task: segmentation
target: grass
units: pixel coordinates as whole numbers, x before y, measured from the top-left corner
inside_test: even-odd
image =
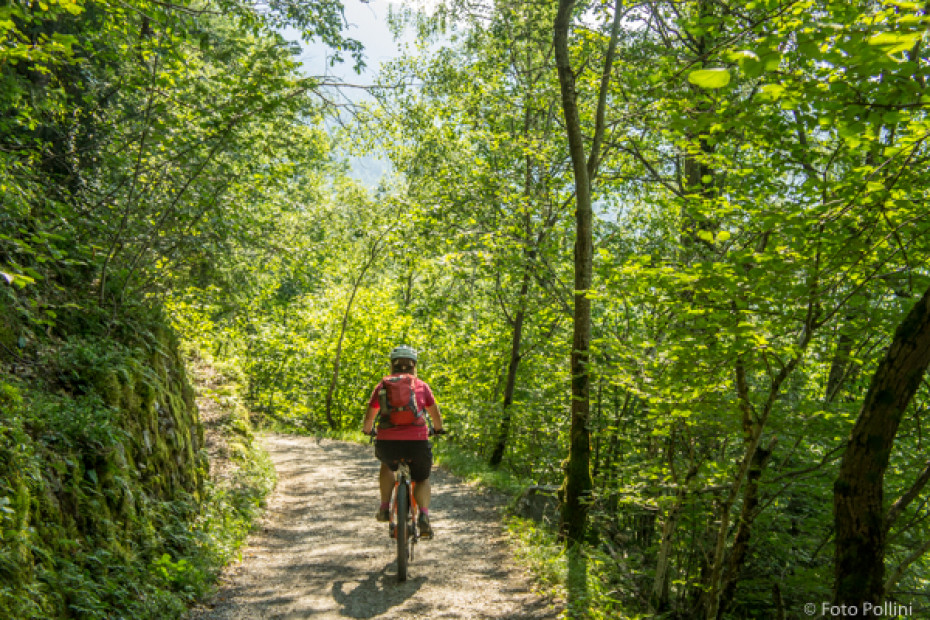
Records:
[[[518,563],[527,569],[533,576],[540,593],[555,599],[565,600],[568,572],[568,564],[564,546],[558,539],[557,533],[550,528],[544,527],[531,520],[512,516],[505,519],[504,523]]]
[[[445,467],[457,476],[478,485],[500,491],[515,499],[532,481],[520,478],[508,470],[501,468],[494,468],[489,465],[486,460],[470,452],[464,450],[455,444],[443,439],[433,441],[434,462],[438,465]]]

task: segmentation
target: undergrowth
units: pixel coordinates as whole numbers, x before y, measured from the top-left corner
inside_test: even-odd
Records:
[[[0,617],[21,620],[45,618],[134,619],[181,617],[191,603],[210,592],[218,570],[236,554],[273,483],[273,471],[240,413],[222,432],[235,435],[240,448],[229,456],[236,463],[224,481],[208,481],[201,431],[178,357],[172,355],[160,366],[145,360],[144,351],[132,351],[113,342],[85,340],[60,347],[44,376],[25,381],[5,372],[0,377]],[[68,356],[85,360],[77,365]]]
[[[525,487],[529,485],[531,481],[524,479],[504,468],[494,468],[489,465],[486,460],[473,453],[463,449],[445,438],[441,438],[433,441],[433,451],[435,464],[445,467],[461,478],[480,485],[498,490],[515,499]]]

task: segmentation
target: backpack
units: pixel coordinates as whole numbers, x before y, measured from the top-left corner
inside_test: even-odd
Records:
[[[412,374],[402,374],[384,377],[377,388],[381,407],[378,428],[389,428],[397,426],[422,426],[426,424],[424,416],[425,410],[418,410],[415,393],[416,379]]]

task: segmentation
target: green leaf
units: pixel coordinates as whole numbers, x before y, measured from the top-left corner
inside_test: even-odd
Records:
[[[886,54],[891,54],[911,49],[921,37],[921,33],[880,33],[869,38],[868,44],[881,48]]]
[[[712,69],[702,69],[691,72],[688,77],[689,82],[699,87],[709,89],[716,89],[724,87],[728,85],[730,81],[730,74],[728,70],[724,68],[716,68]]]
[[[852,127],[845,126],[839,128],[838,131],[839,136],[843,138],[847,145],[851,148],[856,148],[862,143],[861,132]]]
[[[761,88],[760,98],[766,101],[775,101],[781,98],[785,94],[786,90],[784,86],[776,84],[767,84]]]
[[[749,77],[757,77],[761,75],[763,66],[760,58],[756,53],[749,50],[740,50],[729,55],[730,59],[738,63],[741,70]]]
[[[890,0],[889,3],[899,8],[912,11],[918,11],[921,7],[919,2],[908,1],[904,0]]]
[[[777,51],[772,51],[767,54],[763,63],[763,67],[765,71],[774,71],[778,69],[780,65],[781,59],[781,53]]]
[[[60,0],[56,3],[66,11],[72,15],[78,15],[84,11],[84,7],[80,4],[71,0]]]
[[[13,284],[20,288],[24,288],[26,285],[35,283],[35,278],[22,274],[11,274],[4,272],[0,272],[0,276],[9,284]]]

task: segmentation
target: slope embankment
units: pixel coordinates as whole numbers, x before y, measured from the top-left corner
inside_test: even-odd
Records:
[[[84,334],[38,338],[23,325],[10,322],[0,333],[17,335],[23,347],[0,349],[0,618],[116,617],[157,617],[182,612],[191,595],[177,576],[202,574],[185,558],[203,545],[189,534],[204,501],[207,460],[203,450],[204,434],[174,334],[160,324],[146,325],[147,337]]]

